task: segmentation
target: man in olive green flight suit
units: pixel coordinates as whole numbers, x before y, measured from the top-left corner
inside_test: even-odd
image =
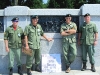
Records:
[[[39,63],[40,65],[40,39],[42,35],[47,41],[52,41],[52,39],[51,38],[47,38],[44,34],[44,33],[40,24],[38,24],[38,16],[34,15],[32,16],[31,17],[31,24],[25,27],[24,36],[25,34],[25,41],[27,51],[29,48],[34,51],[33,52],[32,56],[27,55],[26,65],[27,69],[27,75],[32,75],[31,71],[30,70],[32,66],[32,63],[34,62],[32,62],[35,57],[35,70],[40,72]]]
[[[62,38],[63,42],[63,51],[66,65],[66,71],[64,72],[69,73],[70,71],[70,66],[72,62],[73,62],[75,58],[77,53],[75,52],[77,51],[76,46],[76,35],[77,27],[75,23],[71,21],[71,14],[67,14],[65,17],[65,24],[64,22],[61,26],[61,30],[60,33],[61,33],[63,40]]]
[[[81,70],[83,71],[86,70],[87,55],[88,52],[89,59],[91,64],[91,71],[94,72],[96,71],[94,66],[95,62],[94,57],[94,45],[96,45],[97,44],[98,34],[97,28],[95,24],[90,21],[90,14],[88,13],[84,15],[84,18],[85,22],[83,23],[84,24],[80,26],[79,33],[78,44],[80,45],[81,43],[82,55],[83,66]]]
[[[21,67],[21,49],[22,41],[23,37],[22,39],[23,33],[23,32],[22,28],[18,26],[18,21],[20,20],[16,17],[15,17],[10,21],[12,21],[12,25],[8,27],[7,28],[5,31],[4,36],[5,48],[8,53],[9,59],[9,68],[10,72],[9,70],[9,75],[13,75],[14,60],[15,55],[16,57],[16,58],[18,69],[18,73],[21,75],[23,75]]]

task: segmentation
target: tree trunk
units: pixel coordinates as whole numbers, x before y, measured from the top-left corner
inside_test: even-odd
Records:
[[[18,4],[18,0],[14,0],[14,6],[17,6]]]

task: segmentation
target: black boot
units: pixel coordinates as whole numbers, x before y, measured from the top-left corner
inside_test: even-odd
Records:
[[[41,72],[41,68],[40,70],[39,65],[36,65],[35,67],[35,71]]]
[[[32,75],[31,70],[30,68],[27,68],[27,75]]]
[[[18,72],[20,75],[24,75],[23,74],[21,66],[18,66]]]
[[[9,75],[13,75],[13,68],[10,68],[9,73]]]
[[[34,71],[35,65],[36,64],[32,64],[31,71]]]
[[[86,63],[83,63],[83,66],[81,70],[82,71],[86,70],[87,66],[86,67]]]
[[[96,72],[95,66],[93,65],[91,65],[91,70],[92,72]]]

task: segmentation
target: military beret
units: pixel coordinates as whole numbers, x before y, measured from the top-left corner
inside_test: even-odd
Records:
[[[36,19],[37,18],[38,20],[38,16],[37,15],[33,15],[32,14],[31,19]]]
[[[11,21],[19,21],[19,18],[18,17],[14,17]]]
[[[70,14],[68,14],[64,17],[72,17],[72,15]]]
[[[91,15],[88,13],[87,12],[84,16],[84,17],[89,16]]]

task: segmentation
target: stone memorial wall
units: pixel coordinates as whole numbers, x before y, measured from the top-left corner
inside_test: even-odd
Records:
[[[0,10],[0,73],[8,73],[8,67],[7,69],[8,63],[8,57],[7,53],[8,54],[5,50],[4,42],[3,38],[4,40],[4,32],[6,28],[12,24],[11,19],[16,16],[19,18],[19,26],[20,26],[24,29],[26,25],[30,24],[30,16],[33,15],[39,15],[39,22],[41,25],[44,31],[47,36],[53,38],[53,41],[49,42],[48,42],[41,37],[41,55],[44,54],[60,54],[61,56],[61,68],[62,66],[61,70],[65,70],[65,66],[64,59],[62,51],[62,38],[60,34],[60,26],[62,22],[63,24],[64,20],[64,16],[67,14],[71,14],[73,15],[72,19],[77,25],[79,31],[79,26],[81,26],[81,25],[84,21],[83,16],[84,14],[89,13],[91,14],[91,21],[95,23],[97,26],[99,33],[100,31],[100,24],[99,26],[100,22],[100,4],[84,4],[84,5],[79,8],[81,9],[31,9],[25,6],[11,6],[7,7],[3,10]],[[71,65],[71,69],[81,69],[82,62],[81,59],[81,53],[80,46],[77,45],[77,56],[75,60]],[[98,41],[98,45],[96,46],[95,47],[96,51],[95,49],[95,65],[96,67],[100,67],[100,47],[99,49],[100,41],[100,37],[99,37]],[[26,62],[26,57],[22,52],[22,64],[25,64]],[[16,63],[16,61],[15,60],[14,72],[17,72]],[[87,64],[90,68],[89,60]],[[78,30],[77,32],[76,36],[77,38]],[[100,33],[98,34],[100,35]]]

